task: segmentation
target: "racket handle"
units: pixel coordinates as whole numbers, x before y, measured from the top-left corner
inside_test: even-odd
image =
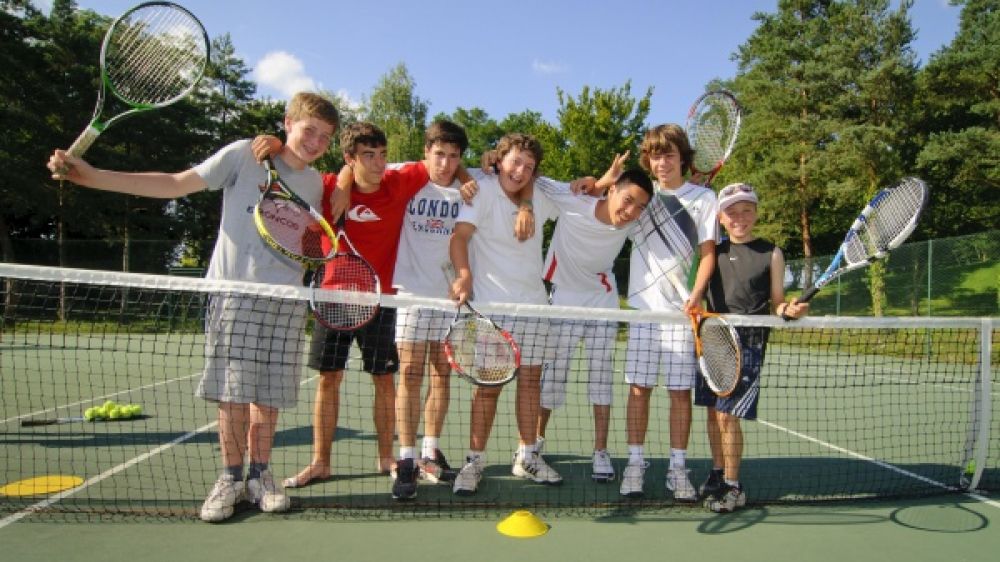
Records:
[[[68,154],[75,157],[80,157],[87,151],[97,138],[101,132],[92,125],[88,125],[88,126],[67,150]]]
[[[809,301],[818,293],[820,289],[815,286],[811,286],[798,298],[798,302],[804,303]]]

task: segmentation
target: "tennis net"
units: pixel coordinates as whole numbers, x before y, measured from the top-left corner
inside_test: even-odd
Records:
[[[221,470],[216,404],[194,397],[208,356],[228,352],[206,343],[205,324],[219,295],[242,295],[268,309],[276,303],[297,303],[304,314],[308,288],[148,275],[0,264],[2,323],[0,349],[0,517],[103,517],[119,515],[194,517]],[[740,478],[752,504],[896,497],[1000,489],[1000,424],[991,365],[997,362],[995,318],[810,318],[788,323],[772,317],[732,317],[736,326],[769,330],[769,341],[760,379],[758,420],[743,423],[745,451]],[[373,383],[356,348],[351,353],[339,393],[340,405],[329,479],[289,492],[293,512],[322,517],[389,517],[417,512],[449,517],[526,507],[541,512],[612,512],[672,508],[677,504],[664,486],[669,451],[669,399],[662,386],[653,390],[645,447],[645,482],[643,498],[623,498],[618,484],[629,453],[626,436],[627,369],[652,367],[627,350],[639,324],[653,323],[688,330],[687,319],[677,313],[485,304],[478,307],[485,315],[543,319],[546,328],[519,343],[545,347],[544,377],[551,377],[552,358],[569,358],[565,403],[552,411],[542,455],[563,478],[562,486],[543,486],[511,475],[511,458],[519,440],[513,413],[516,381],[502,392],[487,451],[487,465],[477,494],[458,497],[448,485],[420,483],[416,499],[404,503],[391,499],[392,479],[378,471],[373,410]],[[304,366],[312,325],[302,329],[293,314],[260,314],[236,345],[249,346],[258,332],[296,330],[293,341],[301,343],[295,405],[281,411],[269,466],[279,480],[294,475],[312,460],[313,405],[318,373]],[[594,351],[612,357],[611,418],[608,446],[618,478],[607,484],[591,480],[594,427],[588,383],[589,357]],[[458,470],[468,449],[472,385],[452,376],[449,406],[439,446]],[[703,408],[695,406],[686,463],[695,487],[705,478],[712,464]],[[611,337],[557,348],[557,328],[589,323],[612,322]],[[86,410],[108,402],[142,405],[142,415],[110,421],[79,421]],[[423,307],[454,313],[451,302],[383,295],[383,307]]]

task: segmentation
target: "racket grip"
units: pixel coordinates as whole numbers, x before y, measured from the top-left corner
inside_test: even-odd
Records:
[[[19,424],[23,427],[34,427],[41,426],[54,425],[57,423],[56,420],[22,420]]]
[[[798,298],[798,302],[804,303],[810,301],[815,295],[819,290],[819,288],[815,286],[811,286]]]
[[[75,157],[81,157],[91,146],[100,134],[100,131],[91,125],[89,125],[67,150],[68,154]]]

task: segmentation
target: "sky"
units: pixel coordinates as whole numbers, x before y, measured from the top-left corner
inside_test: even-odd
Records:
[[[429,117],[463,108],[482,107],[494,120],[529,109],[555,123],[559,106],[557,88],[576,98],[584,86],[603,89],[620,88],[630,79],[632,96],[637,99],[654,88],[648,123],[683,123],[689,106],[713,78],[733,78],[738,67],[731,57],[755,29],[754,12],[775,12],[778,0],[508,0],[501,2],[443,0],[179,0],[201,20],[212,38],[229,32],[238,55],[252,71],[260,97],[287,99],[297,90],[322,88],[355,102],[363,100],[391,68],[403,62],[416,83],[415,94],[429,105]],[[913,47],[921,66],[957,33],[960,8],[950,6],[947,0],[916,0],[909,13],[917,36]],[[137,0],[77,0],[78,7],[114,17],[135,4]],[[35,0],[35,4],[46,11],[52,0]]]

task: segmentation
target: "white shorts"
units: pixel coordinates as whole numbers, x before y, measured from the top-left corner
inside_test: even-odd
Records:
[[[626,381],[631,384],[645,388],[651,388],[659,384],[661,373],[665,373],[665,386],[670,390],[689,390],[693,388],[697,371],[693,337],[690,327],[683,325],[669,325],[642,323],[635,323],[630,326],[625,369]]]
[[[548,319],[538,318],[529,316],[493,315],[489,318],[502,328],[509,332],[520,349],[521,361],[521,366],[541,366],[547,359],[547,349],[549,326]]]
[[[551,410],[561,407],[565,403],[568,381],[574,356],[576,355],[579,344],[583,344],[583,355],[588,361],[580,370],[586,370],[588,377],[588,397],[591,404],[606,406],[612,403],[613,359],[618,323],[606,321],[568,320],[552,320],[552,334],[549,340],[553,342],[552,357],[545,365],[543,372],[541,394],[541,407]]]
[[[262,297],[218,295],[211,298],[206,318],[205,371],[196,391],[197,396],[213,401],[232,403],[255,403],[277,408],[288,408],[296,405],[300,379],[304,364],[305,328],[308,311],[304,302]]]
[[[444,339],[454,314],[455,313],[439,309],[420,307],[410,307],[397,310],[396,329],[396,341],[401,342],[420,342],[425,341],[440,342]]]

